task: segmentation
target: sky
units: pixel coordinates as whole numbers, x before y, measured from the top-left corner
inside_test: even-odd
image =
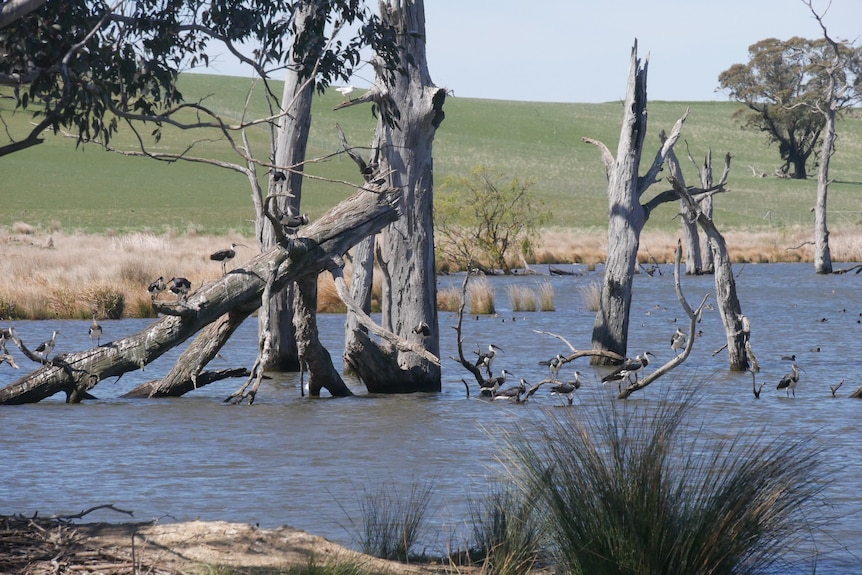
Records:
[[[649,61],[647,88],[649,100],[691,101],[726,100],[726,95],[717,90],[719,74],[734,64],[748,62],[748,46],[766,38],[821,37],[821,29],[802,0],[571,0],[425,0],[427,62],[434,85],[451,89],[455,97],[548,102],[593,103],[624,99],[632,45],[637,38],[639,58]],[[823,19],[833,39],[862,42],[862,0],[833,0]],[[366,66],[350,82],[365,89],[373,83],[373,72]],[[822,14],[830,0],[813,0],[815,9]],[[220,66],[221,73],[239,73],[228,66]]]

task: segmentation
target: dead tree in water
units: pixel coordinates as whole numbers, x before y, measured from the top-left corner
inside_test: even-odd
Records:
[[[601,151],[608,178],[609,221],[608,226],[608,252],[605,276],[592,335],[592,347],[597,350],[612,351],[622,356],[626,354],[633,279],[636,267],[640,236],[650,212],[640,202],[645,191],[654,183],[668,153],[679,137],[687,112],[677,122],[668,138],[661,147],[647,173],[643,176],[638,175],[647,127],[647,64],[642,66],[637,54],[637,42],[632,50],[621,133],[616,158],[602,142],[584,137],[585,142],[596,145]],[[600,356],[594,356],[593,364],[606,364],[608,360]]]
[[[296,236],[282,241],[247,263],[245,267],[233,271],[213,282],[206,284],[183,300],[171,306],[160,304],[160,311],[167,314],[139,333],[86,351],[59,355],[52,362],[0,390],[0,404],[34,403],[63,391],[71,402],[81,401],[99,381],[144,367],[170,349],[182,343],[202,329],[220,320],[231,323],[230,314],[236,319],[259,308],[272,260],[283,261],[278,267],[273,289],[281,289],[289,282],[316,275],[337,265],[342,255],[360,240],[378,231],[399,217],[397,191],[374,192],[361,190],[335,207]],[[201,381],[202,373],[189,377]]]

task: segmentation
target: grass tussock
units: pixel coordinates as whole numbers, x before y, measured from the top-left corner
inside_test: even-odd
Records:
[[[474,314],[493,314],[496,312],[495,303],[496,294],[493,286],[489,280],[483,276],[470,280],[467,287],[467,294],[469,301],[469,313]]]
[[[536,312],[539,306],[537,299],[536,293],[530,286],[516,285],[508,285],[507,290],[510,302],[511,309],[516,312]]]
[[[386,483],[379,484],[375,489],[365,490],[360,501],[361,527],[358,537],[358,544],[362,552],[375,557],[392,560],[407,561],[411,558],[411,552],[427,522],[434,492],[434,483],[413,481],[406,494]]]
[[[538,285],[537,291],[540,307],[542,311],[555,311],[555,298],[553,284],[547,280]]]
[[[690,573],[731,574],[797,572],[804,564],[811,573],[815,559],[805,555],[806,544],[816,534],[823,489],[830,478],[821,474],[820,455],[812,437],[751,433],[728,436],[717,435],[690,417],[695,400],[688,396],[634,408],[628,403],[611,402],[591,417],[569,410],[548,411],[550,422],[506,432],[510,471],[518,478],[524,493],[536,495],[557,560],[558,572],[595,575],[626,573]]]
[[[453,286],[449,286],[449,287],[437,290],[437,305],[439,310],[450,312],[457,312],[460,308],[462,297],[460,288]]]
[[[330,561],[322,563],[312,556],[306,565],[285,566],[281,568],[273,569],[254,567],[238,567],[215,565],[204,566],[200,572],[204,575],[376,575],[376,572],[363,567],[356,563],[348,561]]]
[[[593,281],[593,282],[579,286],[578,288],[585,310],[592,312],[597,312],[600,306],[602,285],[597,281]]]

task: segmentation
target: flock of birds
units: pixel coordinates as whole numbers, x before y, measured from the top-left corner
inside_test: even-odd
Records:
[[[573,404],[575,392],[581,387],[581,373],[575,370],[573,378],[564,382],[559,380],[559,375],[567,360],[561,353],[548,360],[540,361],[539,365],[549,367],[549,377],[531,386],[524,378],[519,378],[518,384],[508,387],[504,387],[512,373],[504,368],[499,375],[494,377],[491,368],[494,360],[502,349],[494,344],[490,344],[487,351],[473,351],[477,356],[475,367],[486,371],[487,377],[480,387],[480,395],[491,400],[506,400],[518,403],[525,403],[542,386],[549,383],[552,395],[565,397],[569,406]],[[628,358],[612,371],[601,378],[601,383],[607,384],[616,382],[620,392],[624,383],[637,382],[640,375],[650,363],[650,357],[657,357],[649,351],[645,351],[633,358]],[[787,397],[794,396],[800,378],[800,372],[805,370],[795,363],[796,356],[782,356],[782,360],[792,361],[790,372],[781,378],[777,386],[777,390],[786,390]],[[670,340],[670,348],[676,356],[685,349],[688,337],[682,329],[678,328]]]

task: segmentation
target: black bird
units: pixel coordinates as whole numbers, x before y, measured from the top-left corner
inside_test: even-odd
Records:
[[[791,390],[795,399],[795,392],[800,376],[799,372],[800,368],[795,363],[791,365],[791,372],[783,377],[778,384],[776,390],[785,389],[788,396],[789,396]]]
[[[151,294],[151,298],[154,299],[158,296],[159,293],[165,291],[166,287],[163,276],[160,276],[158,279],[151,283],[147,289]]]
[[[103,329],[101,325],[97,322],[96,316],[96,312],[93,312],[93,320],[88,332],[90,338],[94,345],[94,347],[98,347],[100,343],[100,339],[103,333]]]
[[[574,380],[563,383],[563,382],[555,384],[551,387],[551,394],[554,395],[563,396],[567,398],[569,405],[573,405],[574,392],[578,390],[581,386],[581,380],[580,382],[581,375],[579,371],[576,371]]]
[[[510,373],[503,369],[500,376],[488,378],[480,388],[480,395],[487,397],[494,397],[497,393],[502,385],[506,382],[508,374]]]
[[[273,174],[273,180],[276,182],[280,181],[284,181],[286,180],[286,176],[284,172],[280,171],[274,171]]]
[[[781,360],[788,361],[795,361],[796,359],[796,355],[794,354],[790,355],[786,355],[781,357]]]
[[[565,357],[558,353],[555,357],[549,360],[539,362],[540,365],[544,365],[549,367],[550,372],[552,381],[556,382],[559,372],[562,368],[565,363]]]
[[[53,350],[55,346],[56,341],[56,337],[60,330],[54,330],[51,339],[40,344],[34,349],[35,353],[41,356],[44,362],[48,362],[48,357]]]
[[[214,253],[210,255],[210,259],[214,261],[221,261],[223,269],[223,274],[226,273],[226,262],[234,258],[236,254],[235,248],[239,246],[247,247],[242,244],[231,243],[230,248],[219,250]]]
[[[494,344],[490,344],[487,352],[476,352],[478,356],[476,363],[476,367],[485,367],[490,377],[491,371],[491,367],[497,351],[504,351]]]
[[[185,298],[189,292],[191,288],[191,283],[188,279],[181,277],[174,277],[169,282],[173,284],[170,288],[170,291],[176,295],[178,302],[181,297]]]
[[[412,329],[413,333],[426,337],[430,335],[431,331],[429,325],[424,321],[420,321],[418,325]]]
[[[295,215],[288,213],[282,215],[279,221],[287,229],[285,230],[291,233],[295,233],[299,227],[308,224],[310,220],[307,214]]]

